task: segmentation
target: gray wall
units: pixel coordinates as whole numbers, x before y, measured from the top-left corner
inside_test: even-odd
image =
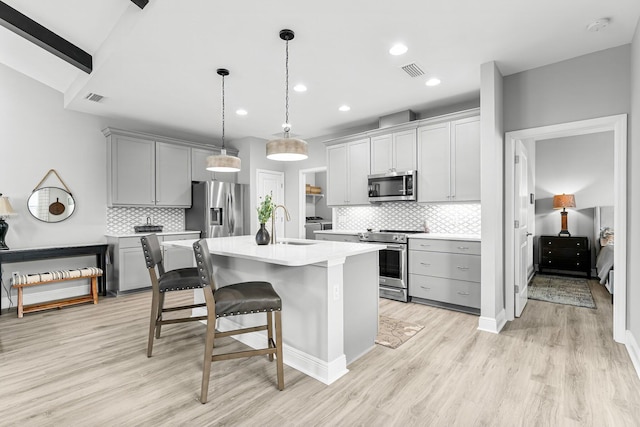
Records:
[[[635,343],[640,343],[640,288],[640,236],[640,222],[636,219],[640,218],[640,25],[636,30],[632,45],[631,60],[632,64],[631,73],[631,102],[630,131],[628,143],[628,153],[629,157],[628,166],[629,177],[628,182],[628,193],[629,197],[628,206],[628,230],[627,259],[628,271],[627,282],[628,286],[627,315],[628,322],[627,327],[635,339]]]
[[[536,162],[535,175],[536,182],[535,191],[535,225],[536,235],[556,235],[560,230],[560,211],[553,209],[553,195],[558,194],[575,194],[576,209],[568,209],[568,229],[573,236],[586,236],[593,240],[594,206],[610,206],[614,204],[613,182],[614,164],[614,147],[613,132],[602,132],[600,133],[539,141],[535,144],[536,148],[535,157]],[[538,251],[535,250],[534,262],[537,262]],[[592,251],[592,267],[595,255]],[[537,238],[533,243],[537,249]]]
[[[616,47],[508,76],[504,80],[504,118],[505,132],[612,115],[630,113],[630,44]]]

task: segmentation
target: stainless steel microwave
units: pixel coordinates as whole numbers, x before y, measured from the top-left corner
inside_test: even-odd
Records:
[[[374,203],[378,202],[401,201],[417,201],[416,181],[417,171],[412,170],[400,172],[391,172],[383,174],[368,175],[368,185],[369,201]]]

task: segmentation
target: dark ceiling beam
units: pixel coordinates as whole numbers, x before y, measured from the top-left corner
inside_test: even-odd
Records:
[[[92,70],[92,56],[83,50],[34,21],[1,1],[0,2],[0,24],[10,30],[78,68],[87,73],[90,74]]]
[[[148,4],[149,0],[131,0],[133,3],[137,5],[140,9],[144,9],[144,7]]]

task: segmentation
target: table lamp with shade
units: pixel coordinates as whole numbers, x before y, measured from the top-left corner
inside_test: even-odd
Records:
[[[563,209],[561,213],[561,230],[558,236],[560,237],[565,236],[570,237],[571,235],[568,229],[567,222],[568,224],[568,214],[565,208],[576,208],[575,199],[573,194],[568,195],[563,193],[562,195],[554,195],[553,200],[553,209]]]
[[[5,238],[9,227],[5,221],[5,217],[6,218],[17,214],[13,209],[9,201],[8,197],[4,196],[0,192],[0,250],[9,250],[5,242]]]

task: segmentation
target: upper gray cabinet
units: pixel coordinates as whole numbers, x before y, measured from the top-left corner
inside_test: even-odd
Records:
[[[369,171],[370,142],[368,138],[327,147],[327,189],[326,194],[328,206],[363,205],[369,204],[367,178]]]
[[[419,127],[418,132],[418,202],[435,202],[480,201],[480,120],[479,116],[475,116]]]
[[[382,135],[371,137],[371,174],[379,174],[396,171],[416,170],[416,129],[410,129],[408,130]]]
[[[128,132],[106,129],[102,132],[107,136],[108,152],[107,151],[108,206],[146,206],[169,207],[191,207],[191,147],[148,139]]]

